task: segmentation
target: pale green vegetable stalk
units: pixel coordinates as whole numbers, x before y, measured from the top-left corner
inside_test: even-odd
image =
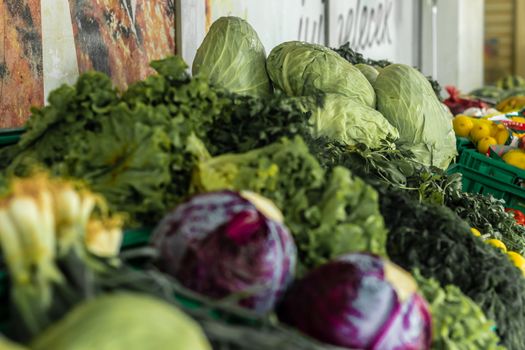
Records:
[[[11,281],[11,297],[17,318],[21,320],[25,331],[30,337],[46,328],[52,320],[51,311],[57,308],[55,294],[59,291],[70,299],[76,292],[67,285],[67,276],[60,270],[59,259],[74,256],[86,265],[81,267],[96,266],[93,255],[112,257],[117,256],[122,236],[122,219],[118,216],[109,216],[104,202],[95,195],[86,190],[80,190],[77,184],[65,180],[49,179],[45,174],[37,174],[31,177],[22,179],[16,178],[11,181],[8,193],[5,197],[0,199],[0,243]]]

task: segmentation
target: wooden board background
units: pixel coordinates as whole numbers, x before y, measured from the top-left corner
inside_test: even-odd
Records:
[[[525,77],[525,13],[525,0],[517,0],[516,7],[516,13],[519,19],[515,21],[515,68],[516,74],[520,75]]]
[[[63,83],[73,83],[78,74],[93,69],[109,74],[120,89],[125,89],[129,83],[144,78],[153,71],[149,67],[149,62],[176,53],[176,41],[175,0],[0,0],[0,129],[10,128],[22,126],[30,115],[30,106],[43,106],[46,98],[45,94]],[[67,28],[63,32],[57,28]],[[42,30],[44,22],[46,30]]]
[[[503,76],[514,73],[515,69],[514,61],[515,57],[515,36],[516,2],[525,2],[525,0],[485,0],[485,83],[492,83]],[[520,21],[523,21],[523,14],[522,15]]]
[[[42,105],[44,100],[43,91],[43,70],[40,2],[28,0],[0,0],[0,128],[10,128],[20,126],[24,123],[29,114],[29,110],[32,105]]]
[[[92,69],[103,72],[112,77],[117,86],[123,89],[131,82],[142,79],[152,72],[149,66],[149,61],[161,58],[170,53],[175,53],[175,7],[174,0],[138,0],[134,1],[124,0],[117,2],[113,0],[69,0],[74,32],[77,58],[80,72]]]

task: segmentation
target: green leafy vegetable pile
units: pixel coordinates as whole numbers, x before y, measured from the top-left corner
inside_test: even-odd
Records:
[[[344,253],[364,250],[386,256],[408,270],[419,269],[420,286],[434,309],[435,348],[468,349],[501,349],[487,319],[495,320],[499,337],[508,350],[525,350],[525,279],[504,254],[469,234],[469,225],[492,237],[502,239],[510,249],[525,254],[525,228],[516,224],[500,202],[484,196],[461,193],[458,175],[448,176],[444,171],[455,155],[455,142],[449,116],[439,100],[440,86],[411,67],[366,59],[345,45],[335,51],[318,45],[290,42],[276,46],[265,63],[265,51],[254,29],[241,19],[229,17],[216,21],[197,53],[193,67],[194,77],[190,77],[182,58],[172,57],[151,63],[158,73],[132,85],[124,93],[117,92],[106,75],[91,72],[82,75],[74,87],[64,86],[50,94],[48,106],[34,111],[20,144],[0,150],[0,192],[12,174],[26,176],[42,165],[56,175],[79,178],[107,198],[111,210],[129,213],[128,225],[154,225],[165,212],[191,194],[219,189],[252,190],[270,198],[283,211],[285,222],[293,234],[299,251],[300,274]],[[195,313],[214,344],[236,343],[241,350],[247,343],[239,337],[241,333],[254,340],[252,348],[292,348],[299,343],[301,348],[318,348],[296,337],[289,338],[275,324],[255,330],[249,327],[220,324]],[[114,282],[140,288],[128,279],[133,273],[126,270],[126,281]],[[111,274],[102,282],[111,284],[117,274]],[[272,93],[270,78],[277,91]]]
[[[495,326],[493,322],[488,320],[482,310],[469,298],[462,293],[460,289],[453,285],[447,285],[443,289],[435,279],[430,279],[424,278],[416,269],[414,276],[422,294],[428,302],[430,306],[432,317],[432,334],[433,338],[432,345],[432,349],[442,349],[475,350],[481,349],[492,350],[504,350],[505,348],[498,345],[500,340],[494,331]]]
[[[289,98],[277,92],[273,97],[263,99],[247,96],[231,96],[230,103],[224,106],[222,113],[215,118],[203,139],[209,152],[213,155],[218,155],[226,153],[241,153],[265,146],[277,141],[283,137],[292,138],[297,135],[301,136],[305,139],[311,139],[309,121],[310,113],[306,112],[301,101],[293,98]]]
[[[377,193],[361,179],[353,176],[348,169],[337,167],[330,172],[325,172],[309,151],[307,147],[299,136],[292,140],[283,139],[268,146],[240,154],[227,154],[200,161],[197,166],[192,184],[195,191],[200,192],[223,189],[248,190],[260,193],[271,199],[283,210],[285,222],[293,234],[299,251],[299,259],[302,267],[311,268],[345,252],[360,251],[364,250],[385,255],[386,234],[382,217],[379,213]]]
[[[388,254],[393,261],[407,270],[419,268],[423,276],[434,278],[442,285],[454,284],[466,295],[476,302],[490,319],[496,322],[498,334],[503,344],[509,349],[516,350],[525,348],[525,339],[521,333],[525,326],[525,281],[520,270],[513,265],[504,253],[493,247],[484,243],[469,232],[469,226],[447,207],[423,204],[406,196],[403,192],[389,190],[381,193],[381,210],[390,231],[387,244]]]
[[[120,98],[107,76],[99,73],[88,73],[81,76],[74,87],[64,86],[53,92],[49,98],[50,106],[33,110],[33,115],[28,123],[26,132],[18,145],[4,150],[7,172],[18,175],[28,175],[36,165],[42,165],[51,170],[52,174],[83,179],[96,191],[104,195],[113,209],[129,213],[133,222],[154,224],[166,210],[187,194],[194,156],[201,152],[202,145],[195,135],[202,136],[229,100],[222,98],[218,92],[212,89],[204,78],[190,78],[185,71],[187,67],[180,57],[173,57],[151,63],[159,73],[133,85]]]
[[[505,212],[504,202],[493,197],[479,194],[471,194],[456,190],[447,192],[446,201],[446,205],[454,210],[458,216],[467,222],[470,226],[478,229],[484,235],[503,241],[509,250],[525,255],[525,227],[521,225],[517,224],[512,214]]]

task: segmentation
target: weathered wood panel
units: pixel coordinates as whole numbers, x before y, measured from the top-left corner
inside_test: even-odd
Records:
[[[78,63],[80,72],[92,69],[104,72],[111,76],[118,87],[124,88],[130,83],[138,79],[142,79],[150,73],[149,62],[166,56],[175,53],[175,4],[173,0],[69,0],[73,23]]]
[[[22,126],[30,113],[30,106],[35,105],[42,105],[44,100],[43,87],[43,70],[41,24],[40,1],[28,0],[0,0],[0,128],[9,128]]]

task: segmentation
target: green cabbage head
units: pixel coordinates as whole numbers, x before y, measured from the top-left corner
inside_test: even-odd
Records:
[[[236,17],[222,17],[213,23],[197,52],[192,67],[192,74],[203,74],[209,77],[211,83],[225,88],[234,93],[259,97],[271,95],[271,85],[266,69],[266,55],[264,47],[254,29],[243,19]]]
[[[370,107],[375,107],[375,94],[372,86],[363,74],[355,67],[331,49],[318,45],[295,41],[283,43],[274,48],[269,55],[267,62],[267,69],[274,86],[285,92],[289,96],[302,96],[315,95],[321,93],[332,93],[346,96]]]
[[[374,84],[379,72],[377,69],[372,66],[367,64],[360,63],[355,65],[367,79],[372,85]]]
[[[452,125],[452,116],[437,98],[428,80],[419,72],[410,66],[399,64],[393,64],[384,68],[379,74],[374,84],[377,100],[377,108],[400,133],[400,142],[406,144],[414,154],[417,161],[427,166],[435,166],[445,170],[456,155],[456,140]]]
[[[307,110],[311,112],[310,123],[312,126],[312,135],[316,138],[324,136],[344,143],[350,145],[354,145],[360,143],[366,144],[369,148],[376,148],[382,145],[382,140],[395,140],[399,138],[399,133],[381,113],[374,109],[342,95],[334,94],[327,94],[321,98],[320,102],[316,99],[312,97],[301,97],[302,104]]]

